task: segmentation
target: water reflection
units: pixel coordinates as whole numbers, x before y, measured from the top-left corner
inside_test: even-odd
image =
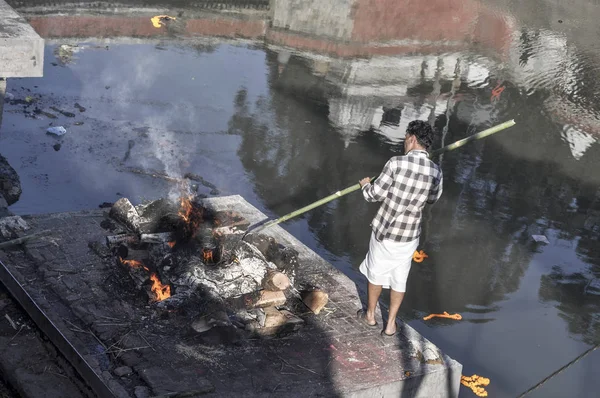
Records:
[[[271,214],[283,215],[379,171],[389,157],[401,153],[401,140],[407,123],[415,118],[429,120],[440,133],[434,146],[450,143],[492,125],[515,117],[517,126],[506,132],[444,155],[440,160],[445,176],[444,196],[426,215],[421,246],[431,255],[427,262],[413,267],[403,308],[406,319],[419,319],[424,313],[446,311],[463,313],[464,323],[437,323],[444,331],[428,331],[442,345],[447,334],[459,334],[472,325],[471,334],[495,336],[494,345],[505,349],[511,360],[538,355],[535,365],[545,372],[546,361],[531,342],[515,343],[519,336],[527,336],[540,318],[522,320],[514,328],[516,336],[498,332],[526,307],[538,314],[555,305],[559,315],[548,322],[547,333],[553,344],[563,337],[560,326],[566,322],[571,333],[589,344],[598,342],[598,295],[600,255],[600,172],[598,88],[597,47],[581,40],[586,27],[560,31],[550,19],[559,12],[540,0],[516,3],[503,0],[410,2],[343,0],[332,2],[277,0],[270,2],[270,15],[257,13],[202,14],[185,11],[175,26],[154,30],[146,16],[29,15],[34,27],[49,37],[103,37],[124,36],[170,38],[208,35],[252,39],[250,46],[266,53],[266,88],[251,90],[248,85],[231,87],[233,111],[227,123],[228,137],[241,139],[236,153],[248,178],[239,184],[250,189]],[[317,240],[320,251],[353,275],[368,246],[368,224],[377,208],[367,205],[359,195],[351,195],[309,212],[291,224],[303,241]],[[459,347],[462,340],[456,336],[442,347],[470,366],[505,375],[512,371],[482,359],[490,348]],[[559,240],[573,243],[573,247],[539,246],[531,242],[531,234],[555,234]],[[179,46],[184,53],[194,42],[199,56],[213,57],[222,43],[198,44],[191,38]],[[538,380],[514,382],[507,376],[499,389],[511,397]],[[550,251],[577,257],[581,263],[556,264],[542,256]],[[213,70],[215,81],[228,81]]]

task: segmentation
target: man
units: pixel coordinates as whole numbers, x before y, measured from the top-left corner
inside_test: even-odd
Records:
[[[405,155],[393,157],[387,162],[381,173],[372,184],[369,177],[360,180],[363,195],[368,202],[383,202],[371,224],[372,230],[368,252],[359,269],[368,278],[368,307],[366,311],[359,311],[358,318],[369,326],[376,327],[375,311],[378,300],[383,288],[391,288],[390,299],[389,318],[385,328],[382,332],[382,336],[394,336],[396,332],[396,316],[405,294],[407,278],[411,267],[413,253],[418,247],[421,228],[422,210],[426,203],[434,204],[442,194],[443,175],[439,167],[429,159],[427,151],[433,140],[433,131],[429,124],[423,121],[416,120],[409,123],[404,141]]]

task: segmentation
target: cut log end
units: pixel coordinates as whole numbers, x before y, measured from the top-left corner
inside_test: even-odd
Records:
[[[284,291],[290,287],[290,281],[288,277],[283,273],[274,271],[269,271],[265,277],[262,282],[262,286],[265,290],[270,291]]]
[[[302,300],[305,305],[315,314],[319,314],[322,309],[327,305],[328,301],[328,294],[320,290],[313,290],[302,295]]]

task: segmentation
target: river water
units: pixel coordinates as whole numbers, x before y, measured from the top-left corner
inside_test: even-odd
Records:
[[[512,128],[439,157],[445,180],[442,199],[426,211],[420,246],[430,257],[412,267],[401,317],[464,366],[463,375],[479,374],[492,379],[487,391],[491,397],[515,397],[600,341],[600,104],[600,45],[597,40],[600,5],[592,1],[565,2],[536,0],[517,2],[505,0],[403,3],[401,8],[385,1],[340,1],[320,6],[308,1],[273,1],[266,34],[254,32],[247,23],[263,19],[258,8],[246,11],[243,27],[228,19],[229,29],[212,35],[244,37],[233,39],[198,36],[191,26],[173,25],[166,34],[141,33],[134,28],[138,20],[112,20],[110,14],[91,28],[89,22],[31,14],[32,24],[47,40],[43,78],[9,79],[7,92],[34,104],[6,104],[0,136],[0,149],[20,174],[24,194],[10,209],[18,215],[86,209],[127,196],[135,202],[176,193],[169,181],[130,172],[134,169],[155,169],[175,176],[192,171],[216,186],[219,195],[240,194],[270,217],[280,216],[357,182],[361,177],[377,174],[389,157],[402,154],[402,138],[409,120],[429,120],[437,129],[436,148],[513,118],[518,123]],[[365,288],[365,282],[357,269],[368,248],[369,223],[377,208],[356,192],[286,223],[285,228]],[[536,397],[589,397],[599,390],[600,353],[595,351],[527,396]],[[424,315],[445,311],[462,314],[463,321],[422,321]],[[221,14],[200,15],[183,13],[181,18],[203,18],[222,28]],[[49,124],[66,126],[67,134],[57,139],[44,133]],[[200,185],[198,193],[214,196],[213,188]],[[536,243],[531,235],[544,235],[549,243]],[[464,387],[460,396],[473,396]]]

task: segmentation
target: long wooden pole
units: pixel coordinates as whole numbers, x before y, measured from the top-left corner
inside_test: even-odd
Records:
[[[270,221],[253,229],[254,234],[267,228],[285,221],[339,198],[362,188],[359,183],[353,185],[299,209],[283,216],[275,220]],[[451,151],[473,141],[481,139],[489,136],[512,126],[516,124],[513,119],[480,132],[471,136],[455,142],[430,153],[428,157],[433,157],[445,152]],[[250,232],[251,228],[247,231]],[[376,178],[375,176],[372,180]]]
[[[52,230],[44,230],[33,234],[24,236],[20,238],[18,238],[0,243],[0,250],[21,244],[26,242],[32,239],[36,239],[42,236],[47,235],[52,232],[50,231]]]

